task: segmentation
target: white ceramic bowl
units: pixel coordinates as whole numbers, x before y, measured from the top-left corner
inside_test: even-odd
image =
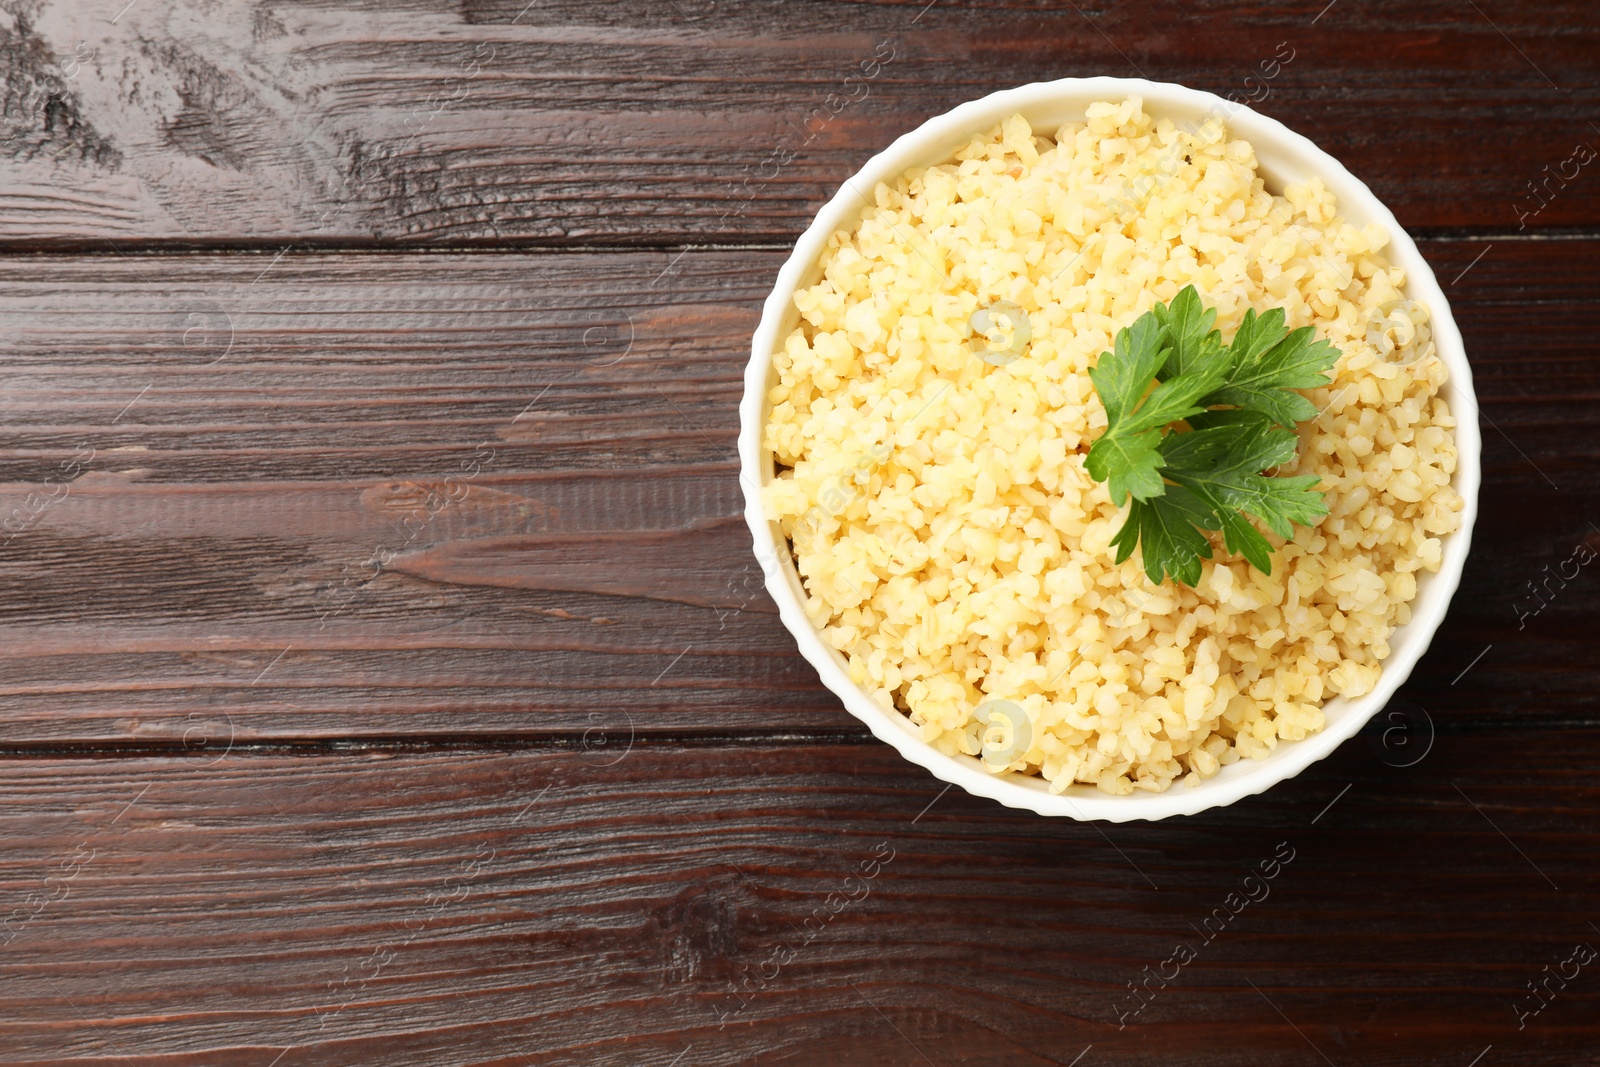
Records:
[[[872,158],[820,210],[780,272],[754,336],[741,407],[740,459],[747,518],[769,591],[805,657],[849,711],[908,759],[971,793],[1042,814],[1119,822],[1191,814],[1263,791],[1332,752],[1382,709],[1429,645],[1460,579],[1477,510],[1480,443],[1470,369],[1448,304],[1424,258],[1390,212],[1363,183],[1313,143],[1274,120],[1200,90],[1136,79],[1100,77],[1036,83],[989,95],[931,119]],[[1430,309],[1434,345],[1451,372],[1443,393],[1460,422],[1454,435],[1459,458],[1453,485],[1464,501],[1461,529],[1444,539],[1441,569],[1421,578],[1410,621],[1396,630],[1377,687],[1360,699],[1333,698],[1324,704],[1326,727],[1304,740],[1280,743],[1265,760],[1241,759],[1192,789],[1177,782],[1163,794],[1140,791],[1119,798],[1082,784],[1052,796],[1043,779],[1014,773],[993,775],[974,757],[945,755],[921,740],[903,714],[884,711],[849,679],[843,655],[825,643],[802,609],[805,594],[780,529],[766,514],[758,488],[773,479],[774,462],[762,443],[773,354],[799,321],[792,295],[819,278],[818,259],[831,233],[854,224],[878,182],[892,181],[908,168],[943,163],[972,136],[1019,112],[1037,129],[1052,130],[1069,121],[1083,122],[1089,103],[1124,99],[1139,95],[1152,117],[1197,121],[1211,111],[1225,117],[1230,133],[1251,143],[1270,191],[1281,192],[1284,184],[1319,176],[1337,199],[1339,214],[1356,226],[1378,221],[1392,235],[1387,255],[1406,272],[1406,296]]]

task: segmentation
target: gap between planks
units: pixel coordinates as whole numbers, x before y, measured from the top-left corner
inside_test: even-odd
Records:
[[[492,735],[444,737],[427,735],[349,738],[269,738],[231,744],[228,755],[271,757],[303,755],[344,756],[370,753],[389,754],[503,753],[523,751],[584,751],[584,732],[572,730],[520,735]],[[666,748],[705,748],[751,746],[787,746],[850,745],[876,743],[865,727],[843,727],[836,731],[693,731],[635,732],[631,746]],[[141,741],[125,743],[107,739],[77,742],[42,742],[35,744],[0,744],[0,761],[48,758],[181,758],[218,759],[214,751],[185,746],[180,742],[164,744]]]
[[[270,738],[232,744],[226,754],[243,757],[342,756],[369,754],[416,755],[577,751],[585,749],[584,733],[576,731],[551,731],[537,734],[440,737],[427,735],[351,738]],[[842,726],[839,730],[787,731],[681,731],[635,732],[631,746],[661,748],[863,746],[879,744],[865,727]],[[186,747],[182,743],[122,742],[107,740],[0,745],[0,763],[13,760],[62,759],[192,758],[215,761],[215,751]],[[1434,721],[1437,735],[1462,736],[1531,731],[1528,722],[1506,718],[1457,722]],[[1573,718],[1539,721],[1532,730],[1551,733],[1600,729],[1600,719]]]
[[[39,242],[0,242],[0,258],[112,258],[262,254],[280,256],[361,255],[383,256],[552,255],[715,253],[743,251],[776,252],[791,250],[801,234],[744,242],[716,242],[627,239],[566,243],[540,239],[486,239],[445,243],[410,243],[393,239],[295,240],[283,237],[207,241],[151,239],[117,242],[102,238]],[[1563,241],[1578,242],[1600,240],[1600,230],[1568,228],[1536,232],[1501,231],[1489,229],[1432,227],[1407,230],[1415,241],[1443,243],[1487,241],[1504,243]]]

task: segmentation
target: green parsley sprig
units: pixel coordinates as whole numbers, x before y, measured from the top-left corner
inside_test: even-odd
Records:
[[[1314,341],[1311,326],[1289,331],[1281,307],[1259,316],[1251,309],[1227,346],[1214,326],[1216,309],[1204,308],[1194,286],[1188,286],[1167,305],[1159,304],[1122,330],[1089,374],[1108,416],[1108,429],[1092,443],[1085,464],[1092,478],[1107,482],[1113,503],[1120,507],[1132,495],[1129,517],[1112,540],[1120,564],[1139,546],[1147,576],[1158,585],[1169,575],[1192,587],[1200,580],[1202,560],[1213,556],[1205,531],[1221,530],[1226,548],[1270,575],[1272,547],[1248,517],[1260,520],[1281,539],[1291,538],[1294,524],[1310,524],[1328,511],[1316,476],[1272,477],[1262,473],[1293,460],[1298,448],[1297,424],[1318,414],[1300,390],[1331,383],[1326,374],[1340,354],[1329,341]]]

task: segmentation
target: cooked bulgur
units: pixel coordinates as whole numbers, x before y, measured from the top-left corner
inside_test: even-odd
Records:
[[[1424,309],[1405,301],[1403,273],[1384,259],[1385,231],[1345,224],[1319,180],[1268,193],[1248,142],[1228,139],[1220,120],[1185,129],[1149,117],[1135,98],[1091,106],[1084,122],[1038,136],[1019,115],[960,149],[951,161],[880,185],[856,228],[835,233],[822,256],[822,279],[794,297],[801,321],[776,356],[766,441],[781,469],[765,500],[792,542],[812,621],[849,662],[851,675],[883,708],[905,711],[927,742],[948,753],[989,754],[988,767],[1043,775],[1054,792],[1081,781],[1113,794],[1197,782],[1242,756],[1258,757],[1321,728],[1326,697],[1363,695],[1375,685],[1393,628],[1407,621],[1418,572],[1439,568],[1442,537],[1457,529],[1462,500],[1452,488],[1454,418],[1439,394],[1447,369],[1432,351]],[[1330,513],[1277,550],[1271,576],[1227,555],[1218,536],[1198,586],[1150,585],[1137,556],[1118,567],[1107,545],[1122,518],[1081,457],[1107,420],[1087,373],[1121,327],[1192,282],[1228,339],[1248,309],[1285,308],[1289,328],[1310,324],[1343,351],[1330,386],[1307,392],[1322,414],[1302,426],[1297,473],[1320,474]],[[993,314],[996,305],[1026,312],[1022,358],[982,359]],[[1019,746],[995,717],[983,724],[973,710],[996,698],[1016,702],[1030,719]]]

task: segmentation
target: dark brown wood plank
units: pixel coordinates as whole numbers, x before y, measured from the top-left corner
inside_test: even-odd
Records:
[[[1600,841],[1600,732],[1507,730],[1440,736],[1422,762],[1402,771],[1379,763],[1362,739],[1268,795],[1194,818],[1102,828],[1011,811],[950,791],[881,744],[689,747],[643,743],[616,757],[573,751],[416,753],[375,751],[309,758],[235,754],[223,759],[7,760],[0,778],[0,897],[10,918],[0,968],[0,1049],[9,1066],[38,1065],[587,1064],[1068,1064],[1093,1044],[1081,1064],[1467,1064],[1492,1043],[1494,1065],[1584,1063],[1600,1053],[1600,989],[1586,967],[1519,1031],[1517,1010],[1536,1005],[1527,987],[1599,935],[1593,927]],[[1128,989],[1158,971],[1141,1010]],[[1197,958],[1162,967],[1182,942]]]
[[[742,523],[733,444],[748,336],[782,253],[728,251],[562,255],[187,255],[0,260],[0,309],[11,328],[0,353],[0,526],[0,741],[11,744],[335,737],[542,736],[583,733],[860,733],[799,657],[763,591]],[[1600,241],[1558,241],[1428,243],[1427,252],[1455,298],[1487,415],[1484,506],[1466,588],[1407,695],[1440,717],[1594,722],[1600,709],[1585,663],[1595,638],[1595,578],[1587,571],[1535,602],[1528,587],[1596,534],[1600,370],[1592,357],[1600,306],[1585,283],[1600,265]],[[1450,684],[1491,643],[1467,684]]]
[[[1428,708],[1515,724],[1541,708],[1566,707],[1573,721],[1600,721],[1600,703],[1588,678],[1600,632],[1595,611],[1600,585],[1593,567],[1579,562],[1600,550],[1600,437],[1590,426],[1600,414],[1600,369],[1582,335],[1600,325],[1599,312],[1579,290],[1600,266],[1600,247],[1584,242],[1461,242],[1425,242],[1425,249],[1463,330],[1481,408],[1484,483],[1472,554],[1448,619],[1402,694]]]
[[[328,4],[301,0],[225,0],[205,8],[146,0],[114,16],[74,0],[42,0],[0,23],[6,122],[0,241],[30,247],[158,241],[185,243],[327,241],[676,243],[715,240],[787,242],[864,159],[928,117],[997,89],[1062,76],[1141,75],[1250,99],[1330,150],[1376,190],[1407,226],[1543,230],[1600,225],[1593,163],[1534,199],[1532,190],[1585,143],[1598,147],[1600,29],[1586,0],[1505,0],[1482,10],[1451,0],[1394,4],[1220,0],[1077,5],[1008,0],[977,5],[911,0],[773,5],[752,0],[567,0]]]
[[[0,305],[11,325],[0,372],[6,417],[0,436],[0,516],[11,522],[0,557],[0,695],[7,741],[181,737],[187,733],[319,736],[621,730],[832,730],[848,724],[794,651],[763,594],[743,523],[731,441],[740,369],[764,279],[751,277],[748,253],[728,253],[672,265],[673,255],[386,257],[233,256],[10,261]]]

